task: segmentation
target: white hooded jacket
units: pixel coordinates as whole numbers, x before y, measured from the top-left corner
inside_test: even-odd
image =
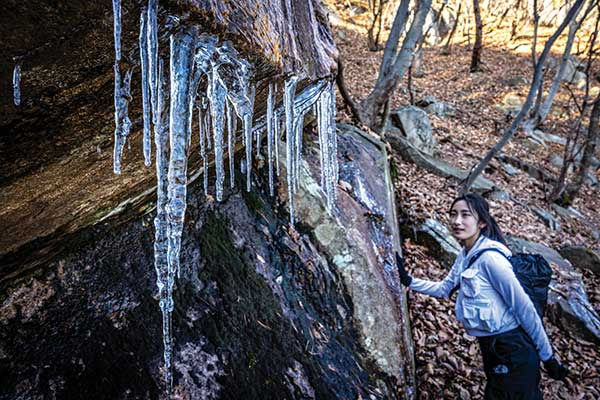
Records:
[[[534,342],[541,360],[546,361],[552,356],[552,349],[541,320],[532,302],[517,279],[507,258],[512,255],[510,250],[502,244],[481,235],[467,255],[464,249],[457,257],[449,274],[440,282],[433,282],[413,277],[410,288],[417,291],[438,297],[449,297],[453,288],[460,284],[455,306],[456,317],[464,326],[471,336],[487,336],[512,330],[520,325]],[[499,249],[506,257],[494,251],[486,251],[467,269],[470,259],[484,249]]]

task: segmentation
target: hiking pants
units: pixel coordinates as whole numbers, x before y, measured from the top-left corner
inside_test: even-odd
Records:
[[[487,379],[484,400],[539,400],[543,398],[539,385],[541,377],[539,364],[540,362],[537,351],[532,341],[522,328],[518,327],[510,331],[495,335],[478,338],[483,357],[484,369]]]

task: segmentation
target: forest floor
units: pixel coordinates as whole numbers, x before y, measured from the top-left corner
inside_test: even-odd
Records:
[[[508,40],[508,27],[484,34],[483,71],[469,74],[471,47],[459,28],[449,52],[444,52],[442,47],[424,47],[424,76],[411,79],[416,101],[429,95],[456,108],[455,117],[440,117],[429,115],[437,145],[434,155],[456,166],[471,169],[500,138],[510,121],[499,107],[508,96],[525,100],[533,73],[530,50],[531,37],[524,33],[514,41]],[[416,356],[419,399],[482,398],[485,381],[480,353],[475,339],[467,335],[454,316],[453,301],[408,292]],[[551,230],[532,211],[512,201],[490,200],[491,210],[505,233],[541,243],[557,249],[567,245],[581,245],[599,251],[600,243],[590,227],[600,228],[600,197],[597,190],[585,185],[572,207],[585,216],[585,221],[560,219],[561,229]],[[383,51],[372,52],[367,49],[366,26],[369,13],[358,11],[353,2],[329,0],[334,37],[344,63],[346,84],[353,98],[360,101],[368,95],[376,79]],[[565,383],[542,376],[542,389],[547,399],[600,399],[600,350],[597,345],[573,337],[546,320],[546,328],[559,358],[568,365],[572,373]],[[398,177],[395,182],[398,207],[409,221],[415,224],[428,218],[434,218],[446,223],[449,204],[457,194],[458,183],[432,174],[394,155]],[[524,204],[552,210],[546,199],[551,188],[524,173],[511,176],[493,162],[483,175]],[[548,160],[554,155],[563,156],[563,145],[547,142],[547,146],[533,147],[523,133],[518,132],[503,149],[504,152],[543,169],[556,178],[561,171]],[[541,130],[565,138],[575,126],[579,111],[564,85],[557,96],[550,114]],[[428,256],[424,248],[405,237],[403,249],[409,271],[416,276],[440,281],[447,272],[438,261]],[[590,301],[595,309],[600,313],[600,277],[587,270],[580,270]],[[392,109],[411,104],[405,80],[400,86],[392,100]],[[351,121],[338,94],[338,118],[346,123]],[[583,90],[570,87],[574,98],[582,98]],[[558,58],[561,44],[560,40],[551,57]],[[542,37],[538,55],[545,44]],[[546,80],[550,81],[554,74],[552,70]]]

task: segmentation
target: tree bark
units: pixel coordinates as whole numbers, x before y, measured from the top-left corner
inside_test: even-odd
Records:
[[[587,138],[581,163],[572,184],[567,186],[566,191],[566,196],[562,196],[570,203],[575,199],[585,179],[585,174],[590,168],[593,157],[595,153],[597,143],[600,136],[600,92],[594,102],[593,107],[591,112]]]
[[[456,31],[456,30],[461,13],[461,11],[462,3],[459,3],[454,23],[444,48],[444,53],[446,54],[450,52],[450,44],[453,37]]]
[[[538,5],[537,0],[533,1],[534,23],[534,28],[532,48],[532,61],[534,68],[537,64],[537,40],[538,34],[539,20]]]
[[[501,139],[485,156],[469,175],[461,188],[461,192],[463,193],[469,190],[475,180],[482,172],[495,155],[508,141],[520,126],[524,118],[528,113],[534,98],[538,91],[541,83],[542,73],[542,68],[544,64],[552,46],[556,40],[575,16],[584,0],[576,0],[574,4],[569,11],[565,19],[546,43],[536,66],[533,81],[523,107]]]
[[[475,21],[475,40],[473,48],[470,69],[471,73],[475,72],[480,71],[481,65],[482,38],[483,32],[483,25],[481,17],[481,13],[479,4],[479,0],[473,0],[473,6]]]
[[[399,37],[400,33],[400,26],[394,26],[390,38],[386,44],[386,49],[379,76],[374,88],[367,98],[361,104],[361,122],[376,130],[385,125],[385,121],[380,121],[380,118],[383,113],[385,104],[393,94],[398,85],[398,83],[412,62],[413,54],[417,41],[421,34],[425,19],[431,5],[431,0],[422,0],[418,2],[416,14],[403,42],[401,49],[397,53],[397,43],[389,43],[395,37]],[[406,23],[406,17],[396,15],[396,20],[402,20]],[[409,2],[403,0],[398,12],[400,13],[404,4]]]
[[[587,9],[583,17],[578,21],[574,19],[569,25],[569,32],[559,67],[557,71],[547,96],[541,105],[535,108],[532,113],[532,119],[525,124],[533,128],[542,124],[546,118],[552,106],[554,98],[560,87],[560,83],[570,56],[576,33],[583,22],[591,10],[593,5],[592,2]]]
[[[372,19],[367,32],[368,34],[368,47],[370,51],[377,51],[381,49],[379,42],[380,36],[383,31],[384,25],[385,14],[385,10],[388,4],[389,0],[369,0],[369,8],[372,15]]]
[[[345,104],[348,108],[355,122],[359,121],[360,117],[357,105],[348,92],[345,82],[343,73],[344,71],[343,62],[341,56],[337,59],[338,69],[336,79],[336,83]]]

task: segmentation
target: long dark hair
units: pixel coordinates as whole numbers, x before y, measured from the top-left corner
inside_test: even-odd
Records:
[[[491,215],[489,211],[489,205],[486,199],[480,195],[475,193],[466,193],[454,199],[450,207],[450,209],[459,201],[464,200],[472,212],[478,216],[479,221],[485,223],[485,227],[480,231],[483,235],[491,239],[499,242],[505,245],[507,245],[501,230],[497,222]]]

